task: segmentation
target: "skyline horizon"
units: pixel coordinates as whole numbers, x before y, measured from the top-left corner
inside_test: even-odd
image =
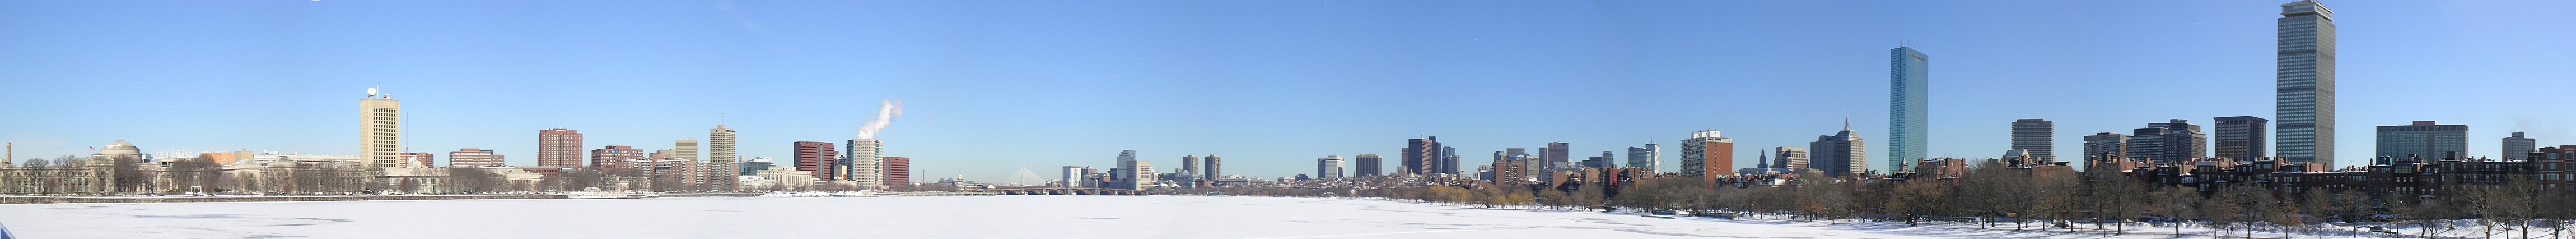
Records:
[[[2279,121],[2271,110],[2271,4],[2165,3],[2070,3],[2073,8],[2145,5],[2133,18],[2085,18],[2100,24],[2137,28],[2107,31],[2026,20],[2064,17],[2055,12],[1962,16],[1960,12],[2005,5],[2006,8],[2064,9],[1972,2],[1970,6],[1877,5],[1883,11],[1807,17],[1747,16],[1745,22],[1817,20],[1815,29],[1736,28],[1755,33],[1697,32],[1688,26],[1739,24],[1699,12],[1622,7],[1616,3],[1495,6],[1449,12],[1493,29],[1349,31],[1387,18],[1328,20],[1327,17],[1288,14],[1320,22],[1262,22],[1261,16],[1166,16],[1169,20],[1213,19],[1284,28],[1302,35],[1041,24],[1047,17],[989,19],[960,27],[867,25],[887,30],[826,35],[808,22],[866,21],[818,17],[795,6],[719,3],[693,17],[641,18],[613,13],[586,15],[608,19],[689,19],[633,25],[579,19],[425,17],[477,11],[436,7],[403,14],[433,22],[584,22],[522,31],[459,30],[487,25],[443,25],[367,16],[416,3],[252,3],[210,10],[165,5],[181,17],[217,18],[216,23],[158,24],[105,19],[134,13],[105,8],[41,13],[0,9],[0,22],[87,22],[84,24],[0,24],[0,72],[15,89],[61,93],[0,95],[14,117],[0,117],[0,124],[18,126],[0,137],[45,159],[123,139],[146,150],[272,150],[357,155],[347,151],[344,87],[353,99],[359,85],[422,100],[404,107],[405,152],[496,150],[512,166],[535,166],[535,135],[525,131],[561,128],[583,131],[585,151],[609,145],[669,148],[670,140],[708,138],[700,132],[719,125],[740,131],[738,155],[790,161],[789,144],[800,140],[839,143],[874,114],[863,101],[906,100],[909,116],[896,120],[884,135],[888,156],[912,157],[915,182],[965,173],[970,181],[999,180],[1022,169],[1113,165],[1118,150],[1138,150],[1140,160],[1173,165],[1181,155],[1226,155],[1227,171],[1266,179],[1311,172],[1313,159],[1366,153],[1394,155],[1404,139],[1442,136],[1442,144],[1461,149],[1461,172],[1487,163],[1480,153],[1569,141],[1579,156],[1653,143],[1674,145],[1691,131],[1717,129],[1737,140],[1736,166],[1749,168],[1762,149],[1802,146],[1854,119],[1856,130],[1886,123],[1884,50],[1863,42],[1911,38],[1943,45],[1923,50],[1945,61],[1931,73],[1930,155],[1935,157],[1994,158],[2007,150],[2009,124],[2017,118],[2056,121],[2058,160],[2080,162],[2081,136],[2128,130],[2167,119],[2213,125],[2212,117],[2252,116]],[[2572,34],[2523,30],[2570,24],[2567,17],[2460,12],[2456,3],[2329,1],[2343,18],[2341,125],[2363,129],[2418,121],[2472,125],[2468,155],[2495,156],[2505,132],[2529,132],[2543,147],[2576,136],[2562,120],[2572,115],[2514,104],[2545,105],[2547,89],[2576,86],[2552,68],[2576,63],[2545,52],[2571,52],[2539,40]],[[927,4],[945,10],[864,18],[894,22],[917,16],[989,10],[1066,18],[1225,9],[1100,9],[1102,5],[1052,3],[1001,7]],[[2375,147],[2368,131],[2338,131],[2337,165],[2362,165]],[[605,41],[597,49],[586,38],[545,31],[613,26],[587,33],[603,38],[715,35],[705,39]],[[116,26],[239,29],[228,33],[296,37],[222,37],[228,32],[168,30],[176,33],[116,30]],[[1829,20],[1837,15],[1908,14],[1949,21]],[[305,19],[213,16],[242,10],[300,11]],[[1409,5],[1402,3],[1298,4],[1313,14],[1350,13],[1349,5]],[[1858,130],[1873,155],[1887,155],[1889,132]],[[2517,4],[2512,12],[2576,8],[2567,3]],[[1833,9],[1817,3],[1699,3]],[[1833,26],[1892,31],[1910,38],[1832,30]],[[1158,23],[1157,19],[1079,18],[1125,25]],[[425,34],[375,28],[376,23],[428,28]],[[635,15],[657,14],[686,6],[640,6]],[[884,40],[898,32],[961,36]],[[2472,34],[2414,38],[2413,32],[2450,30]],[[843,39],[886,48],[831,48]],[[1048,5],[1072,5],[1071,13],[1041,13]],[[1660,156],[1664,169],[1678,168],[1679,156]],[[1776,50],[1709,48],[1716,45],[1783,48]],[[1539,20],[1507,20],[1509,15],[1535,14]],[[1549,24],[1549,20],[1581,20],[1591,24]],[[289,29],[258,29],[284,20]],[[1548,8],[1576,5],[1601,12]],[[989,42],[1047,38],[1039,43]]]

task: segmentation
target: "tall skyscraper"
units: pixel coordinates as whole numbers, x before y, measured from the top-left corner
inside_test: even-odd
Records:
[[[1703,181],[1713,182],[1717,177],[1733,175],[1732,166],[1733,145],[1731,139],[1721,137],[1720,131],[1711,130],[1692,133],[1690,138],[1681,141],[1682,152],[1682,176],[1701,177]],[[1561,143],[1551,143],[1551,151],[1561,147]]]
[[[838,161],[835,156],[840,155],[832,143],[826,142],[799,141],[794,143],[793,156],[793,165],[798,170],[811,172],[816,179],[838,180],[838,176],[835,171]]]
[[[1787,169],[1791,172],[1796,172],[1809,169],[1810,166],[1809,149],[1800,147],[1774,147],[1774,153],[1772,167]]]
[[[728,172],[739,171],[740,159],[737,154],[737,132],[722,125],[719,125],[709,131],[708,146],[708,171],[702,175],[709,175],[707,183],[718,188],[733,188],[736,184],[734,174]]]
[[[1645,174],[1655,174],[1660,173],[1659,144],[1650,143],[1643,146],[1645,147],[1628,147],[1629,157],[1628,162],[1629,166],[1637,168]]]
[[[583,151],[585,147],[582,134],[575,130],[560,128],[539,130],[538,167],[583,168]]]
[[[2012,149],[2020,149],[2042,162],[2055,161],[2053,151],[2054,139],[2053,122],[2042,119],[2019,119],[2011,123],[2011,130],[2010,145]]]
[[[1460,162],[1460,156],[1457,155],[1454,147],[1439,146],[1440,152],[1437,156],[1440,160],[1440,172],[1454,175],[1461,175]],[[1440,145],[1435,141],[1435,146]]]
[[[2535,139],[2525,137],[2525,132],[2512,132],[2510,137],[2502,138],[2502,158],[2509,160],[2527,160],[2530,152],[2537,152],[2536,143]]]
[[[1353,168],[1356,172],[1355,176],[1363,177],[1374,176],[1378,176],[1383,173],[1382,168],[1383,162],[1381,156],[1374,154],[1358,154],[1353,161],[1357,164]]]
[[[1175,173],[1184,174],[1191,176],[1195,176],[1194,174],[1199,171],[1201,167],[1200,158],[1194,155],[1185,155],[1182,159],[1181,169],[1175,170]]]
[[[2252,116],[2214,117],[2216,157],[2222,157],[2251,160],[2268,156],[2268,152],[2266,146],[2269,120]]]
[[[2207,136],[2200,131],[2200,126],[2188,124],[2186,120],[2172,119],[2165,123],[2150,123],[2148,127],[2134,130],[2132,135],[2127,140],[2126,157],[2145,157],[2157,163],[2172,163],[2207,157]]]
[[[1905,163],[1927,158],[1928,131],[1928,56],[1909,47],[1899,47],[1891,50],[1890,61],[1890,103],[1888,165],[1888,172],[1905,171]]]
[[[1560,142],[1549,142],[1547,147],[1542,148],[1541,158],[1544,162],[1543,173],[1552,173],[1556,171],[1570,170],[1570,147],[1568,143]],[[1732,167],[1730,166],[1720,166],[1723,167]]]
[[[1341,178],[1343,173],[1343,159],[1336,155],[1318,159],[1317,164],[1317,172],[1314,178],[1321,178],[1325,179],[1336,178]]]
[[[1435,136],[1418,139],[1408,139],[1407,147],[1403,148],[1404,158],[1401,159],[1407,174],[1418,175],[1428,175],[1439,173],[1439,146]]]
[[[377,89],[370,86],[367,97],[359,100],[361,125],[361,150],[359,154],[364,157],[365,167],[372,168],[390,167],[396,165],[402,149],[402,115],[400,102],[392,99],[388,94],[378,94]]]
[[[591,150],[590,163],[593,169],[614,172],[619,172],[638,169],[641,162],[647,158],[644,151],[630,146],[616,145],[610,145],[603,148]]]
[[[2286,163],[2314,163],[2329,168],[2334,168],[2335,91],[2335,26],[2329,9],[2314,0],[2302,0],[2282,5],[2282,17],[2277,19],[2276,60],[2276,113],[2279,160]]]
[[[849,140],[842,158],[850,163],[846,167],[849,174],[846,179],[853,181],[861,187],[871,189],[885,189],[885,168],[883,156],[883,141],[876,139],[869,139],[863,138]]]
[[[2128,137],[2126,135],[2108,132],[2103,132],[2093,135],[2084,136],[2084,156],[2088,164],[2098,161],[2104,161],[2120,159],[2126,157]]]
[[[2457,159],[2446,157],[2464,156],[2468,153],[2466,144],[2469,127],[2465,125],[2446,125],[2438,124],[2434,121],[2414,121],[2411,125],[2377,126],[2377,157],[2404,158],[2411,156],[2419,156],[2429,160],[2434,159]]]
[[[1137,154],[1134,150],[1122,150],[1116,157],[1115,164],[1118,170],[1125,173],[1114,174],[1110,176],[1112,181],[1121,182],[1117,185],[1132,185],[1132,182],[1138,181],[1137,174],[1138,165]]]
[[[1868,156],[1863,138],[1859,136],[1851,129],[1847,123],[1846,127],[1834,135],[1819,136],[1818,140],[1810,143],[1809,168],[1820,172],[1829,177],[1848,177],[1864,175],[1868,174],[1867,165]]]
[[[1203,157],[1204,162],[1204,167],[1203,172],[1206,179],[1210,180],[1223,179],[1223,176],[1221,172],[1221,159],[1219,156],[1211,154],[1211,155]]]
[[[504,157],[491,150],[483,150],[475,148],[464,148],[450,153],[450,167],[486,167],[503,165]]]

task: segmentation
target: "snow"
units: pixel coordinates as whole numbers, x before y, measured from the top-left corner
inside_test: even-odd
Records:
[[[187,203],[0,204],[0,223],[24,238],[255,238],[278,237],[345,238],[739,238],[819,237],[828,238],[1533,238],[1552,237],[1621,238],[1723,237],[1728,238],[2103,238],[2106,234],[2010,230],[2008,223],[2001,229],[1981,229],[1961,224],[1908,227],[1896,222],[1836,223],[1766,219],[1725,220],[1702,218],[1660,219],[1630,213],[1497,209],[1361,199],[1171,196],[892,196],[884,197],[753,198],[747,197],[572,200],[556,199]],[[2161,238],[2170,228],[2137,228],[2121,238]]]

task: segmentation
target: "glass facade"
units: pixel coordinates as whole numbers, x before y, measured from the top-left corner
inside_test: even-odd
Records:
[[[1928,56],[1909,47],[1899,47],[1891,50],[1890,85],[1889,148],[1887,152],[1888,160],[1886,172],[1904,171],[1906,162],[1921,159],[1927,155],[1928,77]]]
[[[2276,76],[2276,147],[2281,161],[2292,163],[2320,163],[2331,169],[2334,165],[2334,80],[2335,32],[2330,10],[2315,1],[2301,1],[2283,5],[2282,17],[2277,19]]]

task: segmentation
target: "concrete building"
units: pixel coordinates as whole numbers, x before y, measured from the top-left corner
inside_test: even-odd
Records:
[[[359,142],[361,146],[359,154],[367,160],[364,166],[368,169],[397,166],[403,139],[402,116],[400,102],[391,98],[389,94],[378,94],[377,89],[370,86],[367,97],[359,100],[361,135]]]
[[[1681,175],[1689,177],[1701,177],[1701,180],[1714,182],[1716,178],[1732,175],[1733,161],[1733,148],[1732,139],[1721,137],[1719,130],[1694,132],[1690,138],[1681,141],[1682,153],[1681,163],[1682,167]],[[1561,143],[1551,143],[1551,146],[1557,146]]]
[[[435,163],[435,154],[426,152],[404,152],[399,155],[398,163],[390,167],[408,167],[416,164],[425,167],[437,165]]]
[[[2297,164],[2315,163],[2327,168],[2334,168],[2335,95],[2336,29],[2331,10],[2314,0],[2302,0],[2281,5],[2281,17],[2276,20],[2276,90],[2277,146],[2280,161]]]
[[[1402,149],[1403,155],[1402,162],[1405,174],[1416,175],[1429,175],[1439,173],[1439,163],[1440,157],[1438,149],[1442,148],[1435,135],[1419,139],[1408,139],[1406,147]]]
[[[2012,149],[2020,149],[2039,160],[2046,161],[2052,161],[2056,158],[2053,153],[2054,139],[2053,122],[2042,119],[2019,119],[2011,123],[2010,127],[2011,131],[2009,144]]]
[[[2084,156],[2088,163],[2104,160],[2120,159],[2126,157],[2128,137],[2126,135],[2107,132],[2102,132],[2094,135],[2089,135],[2084,137]]]
[[[2529,158],[2529,154],[2537,152],[2536,140],[2532,138],[2526,138],[2524,132],[2512,132],[2510,137],[2503,138],[2501,143],[2502,149],[2500,153],[2504,159],[2511,160],[2524,160]]]
[[[593,169],[606,171],[617,172],[621,170],[636,170],[644,165],[638,165],[648,158],[644,151],[627,146],[619,145],[610,145],[603,148],[591,150],[590,164]]]
[[[885,173],[884,180],[887,185],[905,185],[912,184],[910,166],[911,159],[907,157],[883,157],[885,164]]]
[[[1317,162],[1315,177],[1326,179],[1343,177],[1343,169],[1342,165],[1344,161],[1341,157],[1334,155],[1318,159]]]
[[[1570,144],[1562,142],[1549,142],[1546,147],[1541,148],[1541,159],[1544,163],[1542,167],[1542,172],[1551,173],[1571,170]],[[1731,168],[1731,166],[1719,166],[1718,169]]]
[[[549,168],[583,168],[583,151],[585,147],[582,134],[575,130],[560,128],[539,130],[538,166]]]
[[[841,158],[848,165],[836,165],[845,169],[848,175],[835,180],[847,180],[852,181],[864,189],[886,189],[885,178],[886,174],[883,156],[883,141],[876,139],[863,139],[851,139],[845,146],[846,150]]]
[[[837,168],[837,161],[838,152],[832,143],[823,142],[799,141],[793,142],[794,146],[792,160],[794,170],[807,172],[811,174],[811,178],[827,180],[838,177],[833,170]]]
[[[1810,144],[1809,165],[1810,169],[1819,171],[1823,174],[1830,177],[1849,177],[1867,175],[1869,158],[1863,138],[1859,136],[1847,124],[1846,127],[1834,135],[1823,135]]]
[[[499,166],[504,164],[504,156],[496,153],[491,150],[484,150],[476,148],[464,148],[453,152],[449,152],[450,162],[450,167],[482,167]]]
[[[1660,148],[1659,144],[1649,143],[1641,147],[1629,147],[1628,164],[1632,167],[1639,168],[1645,174],[1657,174],[1661,172],[1660,167],[1661,164],[1659,152]]]
[[[1442,146],[1440,153],[1436,157],[1440,159],[1438,171],[1444,173],[1452,175],[1461,175],[1460,162],[1461,157],[1456,154],[1454,147],[1450,147]]]
[[[746,172],[739,168],[741,159],[737,153],[738,147],[736,130],[727,128],[722,125],[718,125],[714,128],[709,130],[708,146],[707,150],[708,156],[707,163],[709,171],[704,173],[707,177],[707,183],[714,186],[724,188],[737,188],[734,180],[738,178],[736,172]]]
[[[751,158],[739,163],[737,169],[739,171],[738,175],[749,176],[754,176],[756,172],[767,169],[776,165],[771,157],[753,157]]]
[[[696,161],[700,159],[699,156],[699,141],[694,139],[680,139],[674,141],[674,146],[670,155],[667,155],[671,158],[688,159],[686,160]]]
[[[1618,163],[1614,162],[1616,158],[1612,151],[1602,151],[1601,156],[1595,157],[1590,157],[1581,163],[1581,167],[1592,168],[1616,168]]]
[[[1375,176],[1379,176],[1383,173],[1382,168],[1383,164],[1382,159],[1378,154],[1359,154],[1355,156],[1353,169],[1356,171],[1355,176],[1362,177]]]
[[[2414,121],[2411,125],[2377,126],[2376,151],[2378,157],[2399,158],[2407,158],[2411,156],[2419,156],[2427,159],[2458,160],[2450,157],[2464,156],[2469,153],[2466,146],[2468,125],[2446,125],[2438,124],[2434,121]]]
[[[1771,168],[1779,168],[1786,169],[1790,172],[1797,172],[1807,170],[1810,168],[1809,149],[1800,147],[1776,147],[1773,149],[1774,153],[1771,157],[1775,161],[1771,163]]]
[[[2263,118],[2251,116],[2215,117],[2216,157],[2251,160],[2270,156],[2266,147],[2269,121]]]
[[[1195,176],[1196,172],[1202,168],[1200,158],[1194,155],[1185,155],[1182,159],[1182,164],[1180,169],[1174,171],[1179,174],[1189,174],[1189,176]]]
[[[2132,158],[2146,158],[2161,164],[2187,161],[2207,157],[2207,136],[2200,131],[2200,126],[2188,124],[2186,120],[2172,119],[2165,123],[2150,123],[2148,127],[2134,130],[2132,135],[2126,141],[2126,156]]]
[[[1926,159],[1928,153],[1928,56],[1910,47],[1899,47],[1891,50],[1890,57],[1890,84],[1889,149],[1887,150],[1888,172],[1906,171],[1905,163]]]
[[[1203,156],[1204,164],[1203,174],[1205,179],[1218,179],[1225,178],[1221,172],[1221,157],[1212,154],[1204,157]]]

